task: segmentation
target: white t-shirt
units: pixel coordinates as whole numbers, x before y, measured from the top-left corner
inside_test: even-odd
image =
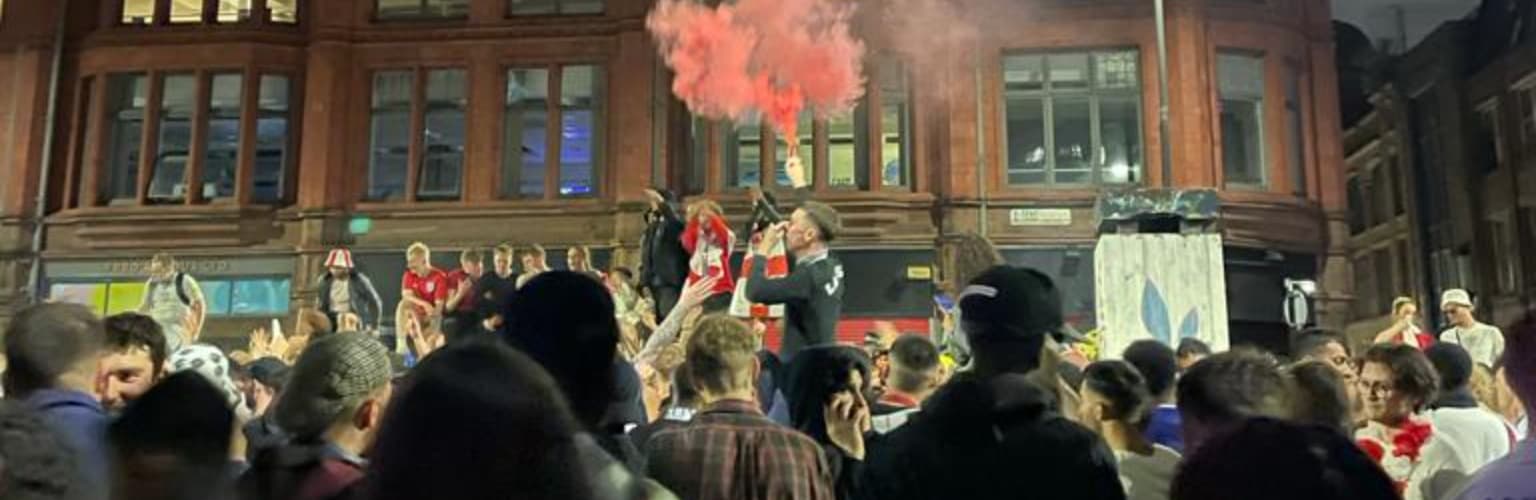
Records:
[[[1465,472],[1474,473],[1483,466],[1508,454],[1510,450],[1510,435],[1502,418],[1482,408],[1441,408],[1430,411],[1426,414],[1435,428],[1436,437],[1454,442],[1454,448],[1460,460],[1467,468]]]
[[[1146,456],[1124,451],[1115,451],[1119,469],[1120,479],[1127,493],[1127,500],[1168,500],[1171,484],[1181,459],[1179,453],[1170,448],[1154,443],[1152,454]]]
[[[1499,328],[1476,322],[1473,326],[1466,328],[1454,327],[1444,331],[1440,336],[1440,341],[1461,345],[1469,354],[1473,361],[1491,367],[1496,365],[1504,349],[1504,337]]]

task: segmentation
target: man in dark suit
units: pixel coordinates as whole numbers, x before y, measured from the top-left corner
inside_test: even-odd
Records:
[[[649,290],[655,306],[656,322],[661,322],[677,302],[688,273],[688,254],[683,248],[680,237],[685,226],[672,205],[674,201],[672,194],[664,189],[654,188],[645,190],[650,202],[650,208],[646,214],[647,225],[642,243],[640,287]]]

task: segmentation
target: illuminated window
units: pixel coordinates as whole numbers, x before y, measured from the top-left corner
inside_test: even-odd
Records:
[[[253,5],[253,0],[218,0],[216,20],[220,23],[233,23],[246,21],[250,19]]]
[[[174,24],[181,24],[198,23],[202,22],[203,6],[203,0],[170,0],[170,22]]]
[[[298,0],[267,0],[267,10],[270,22],[291,24],[298,22],[298,9],[297,4]]]
[[[145,25],[152,24],[154,16],[155,4],[155,0],[123,0],[121,21],[123,24],[136,25]]]
[[[564,197],[592,196],[597,194],[598,173],[602,160],[604,133],[603,93],[605,78],[600,67],[589,65],[551,66],[508,69],[505,102],[504,152],[501,193],[503,197],[540,198],[547,194]],[[556,175],[556,192],[546,193],[546,181],[549,175]],[[558,133],[551,130],[552,124],[559,124]],[[548,135],[552,133],[560,134],[552,141]],[[549,89],[558,89],[558,94],[552,96]]]
[[[1140,182],[1142,169],[1141,96],[1138,55],[1133,51],[1113,51],[1009,55],[1004,58],[1004,93],[1006,180],[1009,185],[1073,185],[1128,184]]]

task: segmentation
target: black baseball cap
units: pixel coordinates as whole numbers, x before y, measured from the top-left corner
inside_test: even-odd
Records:
[[[989,269],[978,276],[961,292],[958,302],[962,324],[976,326],[966,329],[971,335],[1000,336],[1022,339],[1049,334],[1059,341],[1080,339],[1081,335],[1065,326],[1060,292],[1050,277],[1034,269],[1001,265]]]

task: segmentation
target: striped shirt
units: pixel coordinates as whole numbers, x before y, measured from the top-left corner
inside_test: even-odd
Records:
[[[799,500],[831,500],[835,497],[833,473],[821,447],[810,438],[796,431],[776,424],[763,415],[755,403],[741,400],[725,400],[714,403],[696,414],[689,425],[660,432],[651,438],[648,448],[649,475],[682,498],[693,500],[771,500],[791,498]]]

